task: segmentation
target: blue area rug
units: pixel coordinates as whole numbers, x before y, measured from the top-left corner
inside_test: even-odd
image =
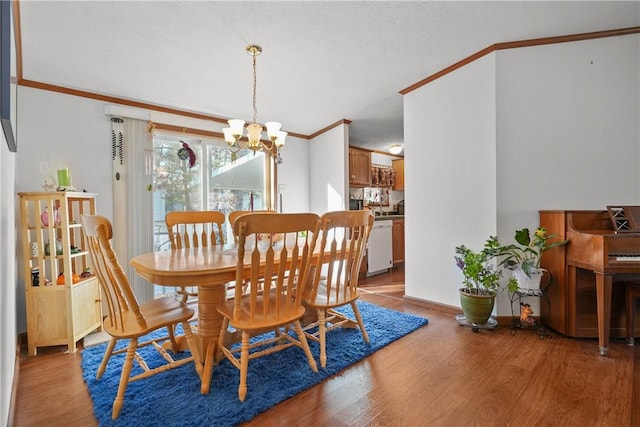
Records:
[[[111,356],[106,372],[100,380],[96,380],[96,372],[106,348],[106,343],[82,350],[83,377],[88,386],[94,405],[94,413],[101,426],[121,425],[126,426],[223,426],[236,425],[247,421],[282,401],[322,381],[394,341],[428,323],[427,319],[394,311],[361,301],[357,302],[370,338],[370,344],[365,343],[358,329],[339,328],[327,334],[327,368],[321,368],[319,362],[319,348],[317,343],[310,341],[311,350],[318,364],[319,372],[313,373],[302,351],[295,347],[250,361],[248,375],[248,392],[245,402],[238,401],[237,392],[240,372],[225,359],[213,371],[210,394],[200,395],[200,382],[192,363],[128,385],[122,410],[119,417],[115,422],[111,420],[112,404],[116,394],[124,355]],[[148,348],[149,355],[143,353],[150,367],[158,365],[153,360],[159,358],[154,350]],[[351,308],[340,308],[345,314],[352,315]],[[134,371],[139,372],[139,368],[134,362]],[[118,344],[124,346],[126,341]]]

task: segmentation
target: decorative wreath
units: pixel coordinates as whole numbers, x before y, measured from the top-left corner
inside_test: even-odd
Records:
[[[180,160],[189,160],[189,168],[191,168],[195,166],[196,160],[196,155],[195,153],[188,144],[182,141],[179,141],[182,143],[183,147],[179,149],[178,148],[177,155]]]

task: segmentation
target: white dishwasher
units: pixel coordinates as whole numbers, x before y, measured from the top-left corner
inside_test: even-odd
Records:
[[[385,272],[393,266],[392,249],[392,230],[393,220],[375,220],[368,242],[367,261],[367,276]]]

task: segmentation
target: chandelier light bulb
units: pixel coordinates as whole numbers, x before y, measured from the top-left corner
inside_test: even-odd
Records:
[[[285,140],[288,134],[288,132],[283,131],[279,131],[278,134],[277,138],[275,141],[276,147],[278,147],[278,149],[284,146],[285,144]]]
[[[236,136],[236,138],[240,138],[242,137],[244,132],[243,130],[245,122],[244,120],[236,119],[227,120],[230,127],[232,135]]]
[[[236,144],[235,143],[237,138],[233,134],[233,130],[229,127],[227,128],[223,128],[224,140],[230,145]]]
[[[268,138],[272,141],[278,137],[278,133],[280,132],[281,124],[277,122],[266,122],[265,125],[267,129]]]

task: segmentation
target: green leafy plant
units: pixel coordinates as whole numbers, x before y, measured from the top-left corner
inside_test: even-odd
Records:
[[[556,238],[557,234],[548,234],[544,227],[538,227],[532,236],[528,228],[524,228],[515,232],[515,240],[518,243],[500,247],[497,251],[497,255],[503,257],[499,265],[512,270],[519,268],[529,277],[542,270],[540,265],[542,254],[546,251],[554,247],[566,244],[569,240],[557,241],[549,243],[548,240]]]
[[[501,247],[500,244],[495,236],[489,236],[484,245],[482,251],[476,252],[462,245],[455,248],[456,255],[454,256],[457,266],[461,269],[464,276],[463,285],[467,292],[471,294],[497,294],[500,288],[500,279],[502,276],[502,271],[498,269],[493,261]]]

